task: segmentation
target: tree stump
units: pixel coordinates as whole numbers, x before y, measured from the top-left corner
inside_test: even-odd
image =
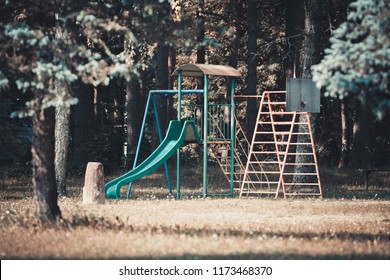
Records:
[[[89,162],[87,165],[83,190],[83,204],[103,204],[105,201],[104,173],[103,165],[98,162]]]

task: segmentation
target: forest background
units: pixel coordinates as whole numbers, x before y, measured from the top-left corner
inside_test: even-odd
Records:
[[[389,0],[358,1],[350,7],[352,1],[322,0],[278,0],[160,1],[56,1],[0,0],[0,105],[3,109],[1,113],[0,147],[2,164],[9,166],[33,161],[25,170],[34,170],[34,183],[38,199],[42,204],[40,215],[45,220],[52,220],[59,212],[55,203],[57,194],[66,194],[65,179],[68,174],[81,174],[89,161],[103,162],[106,174],[122,168],[126,170],[132,167],[147,95],[150,89],[169,89],[175,87],[175,80],[171,75],[178,66],[187,63],[203,63],[229,65],[242,72],[235,93],[239,95],[259,95],[266,90],[285,90],[287,77],[312,78],[311,67],[320,63],[326,54],[332,54],[332,35],[352,44],[362,43],[370,34],[370,26],[354,37],[354,28],[364,22],[364,15],[374,16],[382,34],[389,34]],[[346,82],[347,94],[340,95],[327,93],[327,85],[322,89],[321,112],[315,116],[315,143],[320,164],[336,168],[360,168],[389,165],[390,153],[390,124],[387,105],[389,98],[389,49],[384,47],[385,51],[380,58],[385,63],[369,68],[383,79],[385,86],[371,92],[366,88],[373,88],[370,80]],[[173,98],[161,96],[157,103],[163,125],[176,118]],[[256,119],[257,103],[249,102],[245,110],[238,112],[249,135]],[[158,137],[151,118],[151,126],[147,134],[149,146],[144,146],[142,151],[146,156],[158,143]],[[201,89],[201,81],[191,80],[187,84]],[[220,84],[211,84],[211,90],[220,91]],[[329,69],[333,74],[349,70]],[[344,25],[344,32],[338,28],[347,21],[354,24]],[[349,57],[360,56],[359,48]],[[381,43],[388,47],[389,38]],[[359,90],[347,86],[354,83]],[[346,64],[354,65],[352,57]],[[321,77],[321,69],[317,67],[317,74]],[[347,15],[359,15],[357,19]],[[374,56],[375,50],[368,50]]]

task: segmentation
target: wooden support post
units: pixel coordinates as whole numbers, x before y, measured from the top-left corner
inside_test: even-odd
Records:
[[[103,204],[105,201],[104,173],[103,165],[98,162],[88,162],[85,175],[85,180],[83,190],[83,204]]]

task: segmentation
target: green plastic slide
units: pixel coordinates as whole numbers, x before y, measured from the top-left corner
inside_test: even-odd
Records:
[[[132,170],[121,176],[116,178],[105,185],[106,198],[120,198],[120,189],[124,186],[145,176],[151,173],[158,168],[176,152],[186,139],[186,137],[195,135],[196,141],[200,142],[195,123],[193,120],[189,120],[185,121],[183,127],[179,120],[172,120],[169,125],[166,136],[156,150],[143,162]],[[192,126],[192,130],[187,130],[188,126]]]

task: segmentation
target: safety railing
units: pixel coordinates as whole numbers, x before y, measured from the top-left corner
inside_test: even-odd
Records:
[[[208,104],[208,141],[224,141],[231,138],[230,122],[231,106],[230,104]],[[198,131],[201,139],[204,139],[203,121],[204,117],[204,106],[201,104],[182,104],[182,119],[187,119],[194,120],[197,125]]]

